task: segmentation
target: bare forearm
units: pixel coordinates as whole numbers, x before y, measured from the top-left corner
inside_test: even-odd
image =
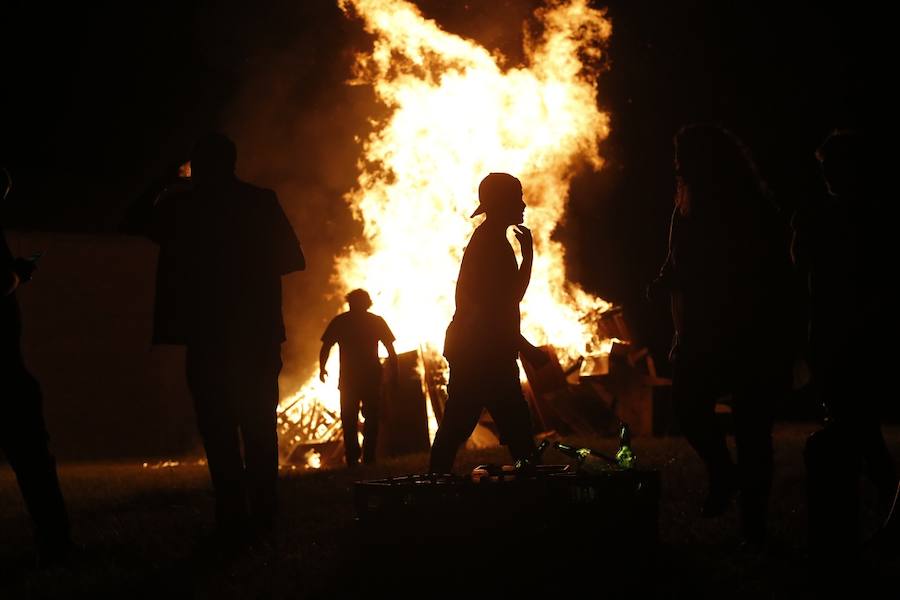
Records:
[[[399,361],[393,343],[385,344],[388,354],[388,360],[391,367],[396,374],[399,368]]]
[[[320,370],[325,370],[327,362],[330,354],[331,346],[323,345],[320,351],[319,358],[319,362]]]

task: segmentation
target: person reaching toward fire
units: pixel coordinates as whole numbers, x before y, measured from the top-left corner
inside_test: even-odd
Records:
[[[507,445],[514,460],[533,457],[535,448],[529,409],[521,390],[517,358],[520,352],[536,365],[546,362],[546,357],[521,335],[519,305],[529,284],[533,259],[533,242],[530,230],[523,226],[525,206],[521,181],[507,173],[491,173],[481,181],[478,191],[480,204],[471,217],[486,214],[484,222],[475,230],[464,252],[456,287],[456,311],[446,333],[444,353],[450,367],[449,394],[443,418],[436,434],[430,457],[430,472],[435,473],[450,473],[459,447],[468,439],[477,424],[483,409],[489,410],[499,429],[502,442]],[[510,226],[516,226],[515,234],[521,248],[522,260],[520,265],[506,236]]]
[[[305,269],[305,259],[296,236],[273,191],[252,186],[235,177],[236,149],[233,142],[223,134],[213,133],[200,138],[192,151],[190,189],[181,180],[175,190],[155,197],[151,210],[130,210],[130,215],[145,215],[139,229],[160,246],[154,321],[154,343],[186,345],[186,375],[216,497],[216,531],[225,547],[239,547],[261,537],[269,539],[275,527],[278,466],[276,414],[282,342],[286,339],[281,308],[283,275]]]
[[[362,459],[364,464],[375,464],[376,450],[382,395],[381,391],[382,369],[378,356],[378,343],[382,342],[388,353],[388,380],[396,383],[398,374],[398,360],[393,343],[395,337],[382,317],[369,312],[372,302],[368,292],[357,288],[346,295],[349,311],[336,316],[328,325],[322,336],[322,345],[320,353],[320,381],[325,382],[328,374],[325,367],[332,347],[338,343],[340,355],[340,371],[339,380],[342,427],[343,431],[346,463],[348,467],[356,467],[360,454],[357,431],[360,404],[364,420]]]

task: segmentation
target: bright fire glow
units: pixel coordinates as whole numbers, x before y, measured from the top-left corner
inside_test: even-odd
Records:
[[[492,171],[509,172],[522,180],[527,207],[525,224],[534,231],[535,255],[532,281],[522,304],[523,332],[534,344],[553,344],[564,361],[603,351],[591,319],[610,306],[565,279],[564,248],[550,236],[564,215],[570,182],[579,166],[602,167],[597,145],[609,134],[609,117],[597,108],[597,67],[612,27],[602,11],[588,7],[588,0],[551,0],[535,14],[539,27],[525,35],[525,65],[507,67],[503,58],[471,41],[447,32],[405,0],[337,0],[347,17],[359,17],[375,39],[373,49],[358,56],[352,84],[372,86],[379,101],[390,110],[383,120],[373,121],[373,132],[363,141],[357,186],[344,197],[364,227],[364,239],[336,260],[333,287],[338,294],[360,287],[369,291],[374,302],[372,311],[384,317],[396,335],[398,352],[419,349],[440,354],[446,327],[454,311],[454,289],[464,248],[480,219],[468,218],[477,205],[477,187],[482,178]],[[336,383],[338,353],[334,352],[327,368],[333,379],[323,386],[316,377],[282,403],[282,433],[297,430],[290,425],[306,419],[309,438],[323,440],[334,434],[339,405]]]

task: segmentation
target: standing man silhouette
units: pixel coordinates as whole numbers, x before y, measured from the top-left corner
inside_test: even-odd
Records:
[[[326,365],[332,346],[337,343],[340,351],[340,373],[339,384],[341,399],[341,417],[344,439],[346,463],[348,467],[356,467],[360,454],[357,431],[359,410],[361,404],[364,420],[363,462],[370,465],[375,463],[381,399],[382,368],[378,356],[378,346],[379,340],[385,347],[389,356],[389,381],[397,382],[398,360],[393,344],[395,337],[383,318],[368,311],[373,304],[369,295],[364,289],[356,289],[347,294],[346,298],[349,305],[349,311],[336,316],[329,324],[323,334],[320,355],[320,381],[325,382],[327,376]]]
[[[891,371],[894,339],[884,334],[894,317],[890,277],[894,267],[894,223],[889,214],[884,172],[888,173],[879,147],[868,132],[856,130],[838,130],[831,133],[816,152],[828,192],[827,197],[794,215],[792,249],[795,264],[807,277],[809,297],[809,351],[814,386],[828,414],[825,427],[811,435],[804,450],[807,472],[810,551],[827,576],[836,574],[835,565],[843,565],[859,551],[860,521],[859,475],[865,475],[875,487],[884,508],[893,506],[898,493],[898,472],[881,430],[881,421],[894,397],[885,374]],[[845,341],[834,335],[834,298],[851,307],[854,315],[853,341],[867,353],[847,352]],[[889,543],[900,551],[900,523],[895,515],[876,538],[879,544]]]
[[[152,210],[132,214],[147,214],[146,233],[161,247],[157,275],[154,342],[185,345],[187,378],[215,492],[217,530],[225,544],[240,545],[271,534],[275,525],[278,466],[276,411],[278,400],[278,376],[282,365],[280,347],[285,338],[281,308],[283,275],[305,269],[305,259],[295,234],[273,191],[252,186],[235,177],[236,147],[225,135],[214,133],[199,139],[191,156],[192,189],[160,194]]]
[[[19,286],[30,281],[36,266],[35,259],[14,258],[0,228],[0,448],[15,473],[26,507],[31,517],[38,550],[38,566],[47,566],[63,561],[72,548],[68,518],[58,479],[55,460],[48,447],[48,437],[42,410],[42,396],[39,383],[27,370],[21,350],[21,318],[15,292]],[[5,181],[0,183],[3,187],[3,199],[10,186]]]
[[[529,409],[521,390],[517,357],[521,351],[538,366],[547,359],[520,334],[520,317],[519,306],[530,280],[533,258],[533,241],[530,231],[523,225],[525,206],[521,182],[507,173],[490,173],[479,185],[479,206],[471,216],[486,214],[486,219],[474,232],[465,250],[456,287],[456,311],[446,333],[444,354],[450,365],[449,398],[432,448],[430,470],[434,473],[451,473],[458,447],[473,433],[484,407],[489,410],[500,431],[502,441],[507,445],[514,460],[530,457],[535,452]],[[517,226],[516,235],[522,251],[522,261],[519,265],[505,232],[512,226]]]

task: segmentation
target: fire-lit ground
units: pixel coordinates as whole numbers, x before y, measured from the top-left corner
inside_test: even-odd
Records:
[[[74,534],[84,548],[69,566],[45,572],[34,571],[29,565],[30,534],[10,469],[0,468],[0,598],[39,597],[97,597],[120,591],[143,597],[166,593],[171,597],[339,597],[360,580],[350,576],[361,566],[342,556],[355,548],[351,485],[354,480],[423,471],[427,460],[424,454],[353,472],[344,469],[283,475],[281,491],[281,524],[276,548],[250,552],[229,564],[205,561],[197,554],[198,540],[211,526],[212,506],[205,467],[187,459],[183,467],[150,469],[138,464],[69,464],[61,466],[61,477],[74,522]],[[644,581],[652,581],[660,597],[807,597],[802,446],[811,425],[780,425],[776,432],[777,470],[771,521],[774,546],[770,557],[735,552],[736,514],[706,521],[694,518],[703,493],[701,466],[681,438],[638,438],[635,445],[643,464],[663,469],[663,492],[660,521],[663,546],[655,566],[640,554],[619,557],[634,565]],[[592,596],[610,588],[622,565],[592,562],[591,556],[573,557],[571,570],[541,571],[541,564],[567,548],[549,546],[529,548],[534,565],[507,566],[501,558],[476,570],[464,570],[464,555],[445,568],[433,560],[435,548],[421,548],[416,563],[395,564],[381,569],[368,584],[387,597],[407,597],[422,589],[423,577],[434,575],[436,589],[445,589],[448,576],[477,592],[508,576],[525,578],[529,589],[555,591],[559,597],[574,596],[586,587]],[[505,451],[498,449],[462,454],[460,469],[484,462],[505,462]],[[871,563],[872,572],[898,577],[900,558],[890,563]],[[893,455],[900,456],[900,426],[887,431]],[[612,439],[579,440],[608,450],[615,446]],[[595,539],[597,550],[614,548],[617,540]],[[865,514],[866,527],[873,527],[873,513]]]

